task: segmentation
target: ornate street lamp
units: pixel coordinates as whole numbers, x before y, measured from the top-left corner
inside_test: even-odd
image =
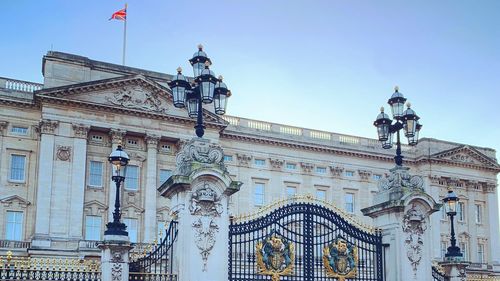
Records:
[[[222,76],[216,78],[214,72],[209,69],[211,61],[203,50],[203,46],[199,45],[198,50],[189,61],[193,68],[194,78],[191,82],[183,75],[180,67],[177,69],[178,73],[169,84],[173,95],[173,103],[175,107],[180,108],[186,107],[190,118],[196,118],[197,122],[194,128],[197,136],[201,138],[204,134],[205,126],[203,120],[203,104],[214,103],[214,112],[219,115],[225,114],[227,105],[227,98],[231,96],[231,93],[224,82],[222,82]]]
[[[445,203],[446,211],[447,215],[450,216],[451,224],[451,246],[447,248],[447,252],[444,257],[462,257],[463,255],[460,251],[460,247],[456,246],[456,242],[454,226],[454,217],[457,213],[457,206],[459,199],[454,192],[450,189],[449,188],[447,196],[443,199],[444,205]]]
[[[396,132],[396,156],[394,157],[396,165],[401,166],[403,158],[401,154],[400,130],[403,129],[406,137],[408,138],[408,144],[411,146],[417,145],[419,132],[423,126],[417,121],[420,119],[413,109],[411,109],[411,104],[407,102],[407,109],[404,111],[404,103],[406,102],[406,98],[400,93],[398,87],[395,87],[395,92],[388,101],[391,108],[393,118],[395,122],[384,112],[384,107],[381,108],[381,112],[377,117],[373,124],[377,127],[378,138],[384,149],[388,149],[392,148],[393,136]]]
[[[118,145],[117,149],[110,154],[108,160],[112,165],[112,180],[116,183],[115,208],[113,214],[113,221],[106,224],[106,231],[103,233],[106,235],[119,235],[128,236],[128,232],[126,230],[126,225],[120,221],[121,216],[120,207],[120,184],[125,180],[125,176],[127,165],[129,161],[129,157],[125,151],[123,151],[121,145]]]

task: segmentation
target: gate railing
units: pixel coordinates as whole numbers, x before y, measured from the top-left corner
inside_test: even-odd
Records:
[[[132,257],[133,261],[129,265],[129,280],[142,280],[147,281],[151,280],[158,281],[177,281],[177,275],[173,272],[174,252],[174,244],[177,238],[178,233],[177,222],[172,220],[165,232],[165,236],[159,244],[154,244],[148,252],[139,257]]]
[[[101,276],[100,260],[87,260],[71,258],[43,258],[21,257],[14,257],[11,252],[7,252],[7,256],[0,256],[0,280],[26,280],[41,281],[50,280],[57,281],[61,280],[68,281],[101,281]]]

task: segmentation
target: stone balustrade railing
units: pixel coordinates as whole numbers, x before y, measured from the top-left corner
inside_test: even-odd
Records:
[[[39,90],[43,88],[43,84],[35,83],[31,82],[12,79],[8,78],[0,77],[0,88],[2,88],[15,91],[23,92],[27,92],[31,93],[37,90]]]
[[[5,240],[0,240],[0,248],[7,249],[25,249],[30,248],[31,244],[31,242],[27,241],[23,241]]]
[[[383,150],[378,140],[374,139],[360,137],[329,132],[309,129],[285,125],[262,121],[260,121],[238,117],[225,115],[223,117],[229,124],[237,129],[239,128],[243,128],[265,132],[276,133],[282,135],[287,138],[294,137],[298,137],[308,139],[314,141],[318,141],[322,143],[327,143],[338,144],[344,146],[362,147],[372,149]],[[402,145],[402,150],[408,153],[411,147],[407,145]]]

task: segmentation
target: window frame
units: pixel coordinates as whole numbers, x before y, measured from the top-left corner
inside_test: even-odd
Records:
[[[104,162],[102,161],[95,160],[91,160],[89,161],[88,176],[88,186],[94,188],[103,188],[104,184]],[[92,179],[92,163],[100,163],[101,165],[100,184],[101,185],[97,185],[93,184]]]
[[[261,207],[265,205],[265,195],[266,185],[264,182],[260,182],[258,181],[253,183],[253,205],[257,207]],[[261,186],[262,188],[262,192],[261,194],[257,194],[257,186]],[[257,196],[261,197],[261,201],[263,202],[257,202]]]
[[[483,208],[482,204],[475,203],[475,220],[476,224],[482,224],[483,222]]]
[[[264,159],[258,158],[254,158],[254,165],[257,167],[266,167],[266,160]]]
[[[98,241],[102,240],[102,225],[103,221],[102,216],[92,215],[85,215],[85,237],[84,235],[85,240],[92,241]],[[98,235],[97,239],[91,239],[96,237],[88,237],[89,230],[89,226],[88,221],[89,218],[92,218],[92,224],[90,228],[90,229],[95,230],[96,228],[95,219],[99,217],[98,232],[99,233],[95,233],[92,231],[90,231],[91,235],[89,236],[93,236]]]
[[[344,195],[344,209],[347,213],[354,214],[355,212],[355,193],[351,192],[345,192]],[[352,200],[352,202],[347,202],[347,196],[350,195]],[[348,204],[352,204],[352,211],[349,210],[348,205]]]
[[[8,180],[9,182],[18,183],[26,183],[27,175],[27,161],[28,156],[25,154],[17,152],[18,153],[14,152],[9,154],[10,155],[9,160],[10,158],[9,165],[8,176]],[[21,180],[12,178],[13,172],[13,162],[14,156],[19,156],[24,158],[24,161],[22,170],[22,174],[23,178]]]
[[[289,184],[285,186],[286,198],[289,199],[295,197],[297,195],[298,189],[296,185],[291,185]],[[290,191],[293,190],[293,194],[290,193],[289,191]]]
[[[297,164],[295,163],[287,162],[285,166],[286,169],[289,170],[296,170],[297,168]],[[294,168],[291,168],[292,167]]]
[[[28,136],[29,134],[29,127],[22,126],[18,125],[12,125],[9,131],[12,135],[21,136]],[[20,132],[16,132],[18,131],[14,130],[18,128],[21,129],[25,129],[26,131],[22,133]]]
[[[126,231],[128,232],[128,236],[131,243],[139,243],[139,232],[138,230],[139,226],[139,222],[138,218],[134,218],[128,217],[127,218],[123,218],[123,223],[127,226]],[[133,228],[127,222],[135,222],[135,232],[130,231],[133,229]],[[134,237],[133,233],[134,235],[135,233],[135,239],[133,239]]]
[[[127,168],[125,175],[125,179],[123,183],[124,189],[130,191],[139,191],[140,187],[140,182],[141,174],[140,176],[141,170],[139,165],[135,165],[131,164],[133,165],[128,165]],[[136,186],[137,184],[136,188],[130,188],[128,182],[130,182],[130,167],[136,167],[137,169],[137,178],[135,178]]]
[[[159,183],[157,184],[161,185],[167,180],[168,180],[169,177],[172,176],[173,172],[173,170],[169,169],[159,169],[158,172],[158,179]],[[163,180],[162,179],[162,172],[167,172],[167,171],[169,172],[169,176],[167,177]]]
[[[317,199],[325,201],[327,200],[327,190],[320,188],[316,188],[315,193],[316,200]],[[322,197],[321,199],[318,195],[319,192],[322,192],[324,195],[323,199]]]
[[[13,241],[23,241],[24,239],[24,226],[25,216],[23,211],[15,210],[6,210],[5,215],[5,226],[4,228],[5,234],[4,236],[6,240]],[[11,225],[11,223],[13,223],[14,231],[13,235],[16,236],[16,226],[20,227],[19,233],[19,237],[9,237],[9,225]],[[14,214],[21,215],[21,221],[18,223],[14,217],[14,221],[15,222],[9,222],[9,214]]]
[[[465,210],[466,208],[465,202],[460,202],[459,200],[457,207],[457,212],[456,217],[457,215],[457,221],[460,222],[466,222]]]

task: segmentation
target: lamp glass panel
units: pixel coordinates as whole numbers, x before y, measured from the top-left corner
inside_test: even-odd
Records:
[[[198,77],[201,73],[205,67],[204,63],[200,62],[196,62],[198,63],[193,64],[193,69],[194,77]]]
[[[409,137],[413,137],[415,133],[416,127],[416,121],[412,119],[407,119],[409,120],[405,120],[403,127],[405,132],[405,136],[409,138]]]
[[[455,203],[458,203],[454,200],[450,200],[446,202],[447,209],[447,213],[456,213],[457,204]]]
[[[124,166],[119,163],[112,163],[112,172],[113,172],[112,176],[126,177],[125,176],[127,166]]]
[[[400,102],[396,102],[391,105],[391,107],[392,113],[394,118],[398,118],[402,117],[404,108],[404,103]]]
[[[388,139],[389,131],[389,125],[387,124],[379,124],[377,127],[378,134],[379,140],[380,141],[386,141]]]
[[[202,99],[203,103],[211,103],[213,100],[215,84],[210,81],[203,81],[202,83],[201,81],[200,92],[201,90]]]
[[[197,111],[198,107],[198,99],[196,98],[191,98],[187,100],[187,104],[188,114],[190,118],[196,118],[198,113]]]
[[[384,149],[388,149],[392,148],[392,142],[393,134],[391,133],[389,133],[388,138],[386,141],[382,141],[382,146]]]
[[[180,108],[184,107],[185,105],[185,99],[186,91],[185,87],[177,86],[178,87],[173,87],[172,90],[174,106]]]
[[[227,95],[223,95],[219,94],[214,97],[214,105],[215,113],[221,115],[225,114],[226,109],[227,105]]]

